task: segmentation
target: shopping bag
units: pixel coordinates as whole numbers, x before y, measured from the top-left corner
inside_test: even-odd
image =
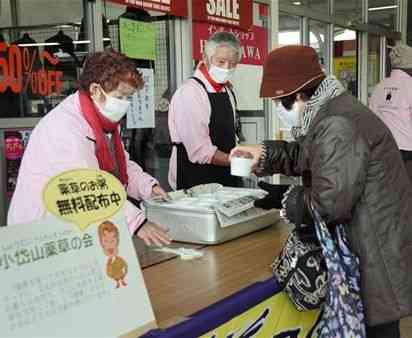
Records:
[[[327,270],[320,243],[317,239],[315,231],[312,232],[304,231],[299,227],[295,227],[289,235],[287,240],[281,252],[272,265],[273,274],[279,284],[299,311],[310,310],[320,308],[324,303],[327,290]]]
[[[360,293],[360,282],[359,261],[358,257],[351,252],[346,235],[344,225],[339,225],[335,227],[333,237],[327,226],[311,203],[312,214],[315,224],[316,233],[321,244],[323,255],[325,259],[328,272],[328,287],[325,302],[323,306],[321,318],[317,326],[317,331],[322,338],[366,338],[366,329],[364,311]]]

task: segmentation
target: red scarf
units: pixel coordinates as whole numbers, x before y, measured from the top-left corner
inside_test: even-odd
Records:
[[[115,163],[105,136],[104,133],[111,133],[114,146],[115,155],[119,171],[119,179],[123,185],[128,185],[128,180],[127,167],[125,154],[119,130],[119,122],[113,122],[104,117],[89,96],[84,91],[80,91],[79,93],[81,112],[92,129],[96,140],[96,149],[95,153],[98,160],[99,166],[100,169],[114,174],[115,167]]]
[[[207,67],[205,63],[202,63],[199,67],[200,72],[203,74],[206,79],[212,86],[217,93],[221,92],[225,86],[229,84],[229,82],[226,82],[222,84],[218,83],[217,82],[213,80],[208,71]]]

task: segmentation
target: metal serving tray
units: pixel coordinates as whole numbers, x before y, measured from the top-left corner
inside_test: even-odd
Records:
[[[200,200],[193,197],[184,197],[179,203],[171,202],[163,202],[156,200],[151,200],[144,202],[145,211],[147,219],[153,222],[165,225],[170,228],[170,233],[174,240],[183,242],[207,244],[218,244],[264,228],[276,223],[279,219],[279,211],[276,209],[268,210],[264,210],[256,208],[251,209],[243,216],[238,217],[238,222],[228,226],[222,227],[220,223],[215,210],[206,201],[207,197]],[[225,193],[256,193],[257,189],[229,188],[223,187]]]

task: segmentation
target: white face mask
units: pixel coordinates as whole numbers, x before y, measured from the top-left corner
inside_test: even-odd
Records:
[[[106,99],[103,108],[99,103],[95,102],[98,106],[103,116],[113,122],[119,122],[125,115],[131,104],[129,100],[121,99],[110,96],[102,90],[104,94]]]
[[[209,73],[213,80],[217,82],[218,83],[223,83],[227,82],[231,78],[233,74],[235,69],[234,68],[230,69],[229,69],[218,67],[212,64],[209,70]]]
[[[277,108],[278,115],[279,117],[286,126],[288,128],[297,127],[301,126],[301,117],[303,113],[305,106],[304,102],[296,101],[295,101],[290,110],[288,110],[280,103],[278,103]]]

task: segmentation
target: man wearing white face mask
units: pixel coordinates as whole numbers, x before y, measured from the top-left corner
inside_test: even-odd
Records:
[[[212,183],[218,183],[228,186],[237,186],[241,183],[238,178],[230,175],[229,151],[236,145],[236,134],[240,135],[240,124],[236,112],[236,99],[230,85],[229,81],[241,57],[241,49],[239,40],[232,33],[220,32],[215,34],[205,43],[203,60],[198,66],[192,78],[188,80],[177,90],[172,99],[169,110],[169,129],[173,147],[169,168],[169,184],[176,189],[186,189],[199,184]]]
[[[128,199],[125,211],[126,218],[130,233],[135,234],[149,244],[161,245],[170,243],[170,238],[163,227],[146,221],[144,214],[132,201],[147,199],[155,195],[166,196],[166,194],[155,179],[146,173],[135,163],[129,160],[129,155],[124,149],[119,130],[119,122],[125,115],[129,107],[128,97],[143,86],[143,80],[132,62],[123,55],[110,50],[89,55],[80,78],[80,90],[63,101],[38,123],[32,133],[21,163],[16,189],[12,199],[8,214],[8,225],[29,222],[40,219],[47,214],[42,201],[42,193],[45,186],[51,178],[65,171],[73,169],[92,168],[106,171],[116,176],[127,189]]]

